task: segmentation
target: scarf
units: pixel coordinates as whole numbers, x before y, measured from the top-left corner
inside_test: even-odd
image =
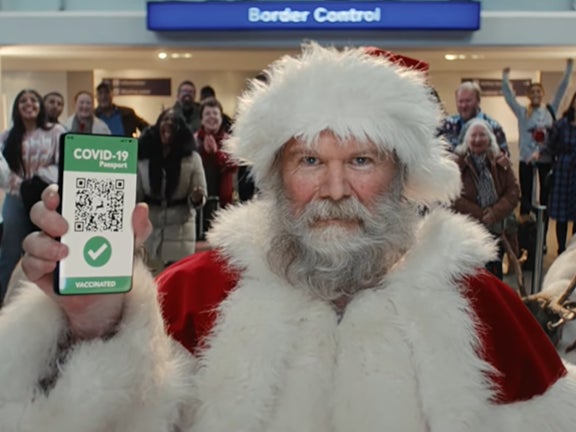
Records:
[[[226,138],[226,134],[222,126],[216,133],[207,132],[202,125],[197,132],[198,144],[202,146],[201,150],[204,151],[204,140],[207,135],[212,135],[216,142],[220,150],[222,141]]]
[[[485,208],[490,206],[498,199],[494,183],[488,164],[487,158],[485,153],[481,155],[477,155],[470,153],[470,156],[474,167],[478,175],[477,186],[477,201],[481,208]]]
[[[93,117],[90,117],[90,118],[83,121],[80,121],[76,115],[73,118],[72,125],[70,131],[70,132],[77,133],[91,134],[92,132],[93,121]]]

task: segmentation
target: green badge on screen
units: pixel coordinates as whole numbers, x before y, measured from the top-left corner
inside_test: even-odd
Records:
[[[110,260],[112,253],[112,247],[109,241],[105,237],[97,236],[93,237],[86,242],[84,249],[84,258],[87,264],[93,267],[99,267],[103,266]]]

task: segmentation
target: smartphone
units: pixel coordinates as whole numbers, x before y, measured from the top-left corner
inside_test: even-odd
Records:
[[[60,295],[71,295],[121,293],[131,290],[134,246],[134,236],[131,224],[131,217],[136,204],[138,142],[134,138],[103,135],[91,135],[67,133],[60,136],[59,180],[60,205],[58,210],[69,224],[68,232],[59,240],[69,248],[69,255],[58,263],[54,278],[55,292]]]

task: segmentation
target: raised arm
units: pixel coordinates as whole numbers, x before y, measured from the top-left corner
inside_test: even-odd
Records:
[[[566,62],[566,67],[562,78],[558,86],[553,99],[550,104],[552,107],[555,113],[557,113],[563,98],[569,85],[571,76],[573,69],[573,59],[569,58]]]
[[[502,91],[506,102],[518,119],[524,116],[525,107],[524,107],[517,101],[514,93],[512,89],[509,77],[510,71],[510,67],[503,68],[502,77]]]

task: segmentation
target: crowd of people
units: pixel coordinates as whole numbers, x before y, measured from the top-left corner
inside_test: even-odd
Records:
[[[544,101],[544,89],[541,83],[533,83],[527,88],[528,105],[522,105],[512,90],[509,77],[510,67],[502,70],[502,92],[506,102],[518,120],[519,150],[518,179],[514,173],[505,132],[499,122],[481,110],[481,89],[477,83],[469,81],[461,83],[455,93],[457,114],[445,117],[437,133],[447,140],[451,149],[457,154],[463,183],[463,193],[452,206],[455,210],[471,216],[485,225],[499,243],[498,260],[489,264],[487,268],[499,278],[503,277],[502,260],[504,252],[503,242],[508,241],[514,254],[519,255],[518,228],[520,222],[533,219],[536,203],[545,206],[544,219],[544,238],[546,239],[548,226],[548,214],[556,221],[557,254],[562,253],[566,247],[568,223],[576,220],[576,139],[572,137],[571,131],[575,126],[574,118],[576,93],[571,99],[567,109],[557,118],[557,112],[568,87],[573,68],[573,60],[568,58],[564,74],[550,103]],[[534,173],[538,176],[539,198],[533,197]],[[547,253],[547,246],[545,241],[543,253]],[[572,234],[575,230],[572,222]]]
[[[152,126],[131,108],[114,104],[111,83],[103,82],[96,87],[96,95],[83,90],[74,96],[74,114],[62,121],[64,97],[55,90],[41,98],[34,90],[23,90],[15,100],[12,112],[12,127],[2,135],[3,153],[6,165],[1,178],[6,197],[3,209],[4,234],[0,248],[0,299],[7,286],[11,274],[22,253],[22,239],[35,228],[26,214],[30,207],[24,194],[35,191],[34,198],[39,196],[38,188],[56,180],[59,135],[64,132],[139,136],[138,199],[150,205],[154,230],[147,243],[151,266],[158,271],[206,246],[206,235],[218,210],[230,206],[235,199],[248,200],[254,195],[254,185],[245,165],[240,167],[224,150],[224,144],[229,137],[233,121],[224,111],[212,86],[202,87],[198,102],[196,85],[187,79],[178,86],[174,106],[162,112]],[[573,65],[568,59],[564,73],[551,103],[544,103],[544,87],[539,83],[532,83],[527,91],[528,105],[523,105],[514,94],[509,80],[510,68],[502,71],[502,90],[505,100],[518,119],[519,147],[518,180],[515,175],[506,135],[500,123],[481,110],[481,90],[475,82],[462,82],[455,91],[457,114],[445,116],[436,133],[446,141],[460,168],[463,186],[461,196],[451,204],[453,210],[470,216],[485,225],[499,243],[499,254],[495,261],[488,263],[487,268],[499,278],[503,277],[502,260],[504,253],[503,236],[517,255],[520,251],[517,236],[519,221],[529,217],[533,210],[533,173],[539,176],[539,202],[546,205],[545,230],[548,225],[548,213],[556,222],[557,253],[561,253],[566,247],[569,223],[576,219],[576,137],[573,132],[576,93],[565,112],[557,116],[557,112],[568,87]],[[266,81],[265,75],[260,75],[255,81]]]
[[[60,135],[65,132],[139,137],[137,200],[148,203],[154,230],[147,243],[151,268],[159,270],[195,252],[198,240],[204,240],[217,210],[232,204],[234,191],[251,180],[245,177],[240,185],[236,179],[237,165],[229,160],[221,148],[232,126],[232,119],[224,113],[213,88],[209,85],[202,88],[200,102],[196,101],[196,88],[193,82],[186,80],[177,87],[177,98],[173,107],[162,112],[152,126],[131,108],[115,104],[113,100],[114,93],[110,84],[104,81],[97,86],[95,95],[89,91],[80,91],[74,97],[74,112],[69,118],[61,119],[65,105],[64,96],[55,90],[42,97],[33,89],[23,89],[15,99],[12,111],[11,127],[1,135],[2,149],[2,169],[0,173],[0,187],[6,192],[2,214],[4,234],[0,244],[0,305],[6,291],[12,273],[22,254],[22,242],[26,235],[36,229],[28,215],[32,203],[26,201],[29,196],[38,200],[45,185],[57,182],[59,142]],[[243,201],[252,198],[244,194]]]
[[[440,109],[427,84],[425,74],[358,47],[340,50],[310,43],[299,56],[284,56],[268,68],[266,85],[254,81],[241,99],[230,138],[225,141],[226,168],[232,160],[248,160],[259,197],[221,213],[209,232],[210,250],[192,254],[164,270],[155,280],[139,257],[135,260],[133,289],[127,294],[66,297],[53,294],[53,269],[69,250],[57,240],[66,232],[66,223],[57,211],[60,197],[56,188],[48,186],[30,216],[40,230],[25,237],[22,267],[27,282],[0,312],[0,430],[10,432],[41,430],[60,431],[218,432],[347,431],[467,432],[496,431],[550,432],[571,430],[576,420],[576,371],[563,361],[517,294],[483,268],[499,256],[490,227],[518,203],[519,190],[509,160],[488,120],[479,117],[462,126],[462,139],[454,154],[437,135]],[[159,159],[148,161],[142,188],[161,200],[158,177],[162,166],[179,160],[192,166],[199,163],[189,146],[177,151],[169,145],[180,133],[189,142],[189,132],[178,127],[177,108],[161,113],[146,151]],[[153,205],[137,204],[132,219],[136,244],[141,245],[155,229],[150,222]],[[181,191],[177,178],[169,178],[165,190]],[[472,218],[452,211],[448,207],[469,208]],[[193,185],[197,204],[207,196]],[[217,154],[218,137],[207,145]],[[204,134],[213,130],[212,113]]]

